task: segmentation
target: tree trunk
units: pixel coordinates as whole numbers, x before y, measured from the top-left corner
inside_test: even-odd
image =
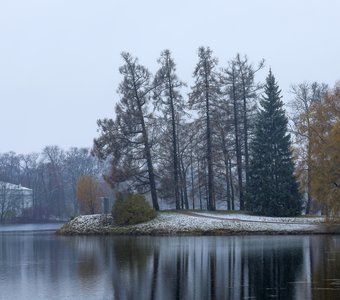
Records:
[[[208,175],[208,210],[215,210],[214,187],[213,161],[212,156],[212,148],[211,127],[210,118],[209,87],[208,78],[206,75],[205,80],[205,87],[206,95],[205,93],[206,101],[206,124],[207,146],[207,153]]]
[[[184,210],[184,201],[185,203],[184,197],[185,199],[184,194],[184,182],[182,169],[180,167],[179,171],[180,187],[180,191],[179,189],[180,195],[180,209]]]
[[[190,157],[191,174],[191,184],[192,200],[192,209],[195,210],[195,202],[194,185],[194,180],[193,163],[193,155],[192,150],[191,148]]]
[[[308,143],[307,148],[308,146],[307,153],[307,201],[305,214],[310,214],[311,203],[312,199],[311,194],[311,175],[312,171],[311,167],[312,163],[311,143],[310,138],[311,140],[311,131],[309,117],[309,112],[307,109],[307,114],[308,114],[307,118],[308,134]]]
[[[225,173],[227,189],[227,209],[230,210],[231,208],[231,196],[230,189],[229,170],[229,164],[228,166],[229,160],[229,155],[228,151],[226,147],[225,135],[224,134],[223,129],[221,129],[221,146],[223,154],[223,159],[225,167]]]
[[[206,205],[207,210],[209,207],[209,196],[208,187],[207,172],[205,168],[204,172],[204,176],[205,174],[204,179],[205,191]]]
[[[237,168],[238,178],[239,190],[239,194],[240,210],[244,210],[243,188],[242,169],[242,156],[239,138],[238,120],[237,107],[236,91],[235,82],[235,78],[233,78],[233,84],[232,82],[233,88],[232,86],[233,92],[233,103],[234,119],[235,139],[235,148],[236,152]]]
[[[159,206],[157,196],[156,186],[155,179],[154,171],[152,161],[150,146],[148,139],[148,136],[145,124],[143,115],[142,114],[142,109],[140,105],[139,108],[141,115],[141,119],[142,131],[144,147],[146,159],[147,161],[148,173],[150,188],[151,195],[153,206],[153,208],[157,211],[159,210]]]
[[[232,171],[231,160],[229,157],[229,177],[230,183],[231,199],[231,209],[234,210],[235,210],[235,201],[234,188],[232,180]]]
[[[202,210],[203,209],[202,200],[201,182],[200,171],[200,167],[199,158],[197,158],[197,168],[198,184],[199,196],[200,210]]]
[[[231,210],[231,192],[230,190],[231,188],[229,175],[228,160],[228,156],[226,156],[224,157],[225,169],[225,173],[227,188],[227,209],[230,210]]]
[[[184,205],[185,209],[189,209],[189,203],[188,199],[187,184],[186,175],[186,171],[184,167],[183,161],[181,161],[182,177],[183,196],[184,200]]]
[[[176,121],[175,110],[174,106],[172,88],[170,80],[170,74],[168,74],[169,82],[169,88],[170,86],[169,93],[171,110],[171,114],[172,132],[172,141],[173,153],[174,183],[175,195],[176,209],[180,209],[180,203],[179,186],[178,165],[177,144],[177,140]]]
[[[244,133],[244,146],[245,172],[246,184],[248,181],[248,177],[249,159],[248,140],[248,125],[247,106],[247,101],[245,88],[245,84],[243,76],[243,73],[242,76],[242,85],[243,105],[243,113],[244,113],[243,117],[244,129],[243,127]]]
[[[159,210],[159,206],[157,196],[156,186],[154,172],[151,158],[150,149],[147,149],[147,154],[146,152],[147,158],[147,162],[149,177],[150,185],[151,195],[153,206],[153,208],[157,211]]]

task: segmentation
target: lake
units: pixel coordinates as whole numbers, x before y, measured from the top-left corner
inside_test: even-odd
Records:
[[[340,236],[273,236],[185,237],[124,237],[102,236],[56,236],[52,230],[61,226],[55,223],[46,225],[14,225],[0,226],[0,299],[162,299],[324,299],[340,299]]]

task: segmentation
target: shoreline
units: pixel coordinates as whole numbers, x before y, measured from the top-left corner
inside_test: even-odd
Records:
[[[226,214],[206,212],[184,212],[158,212],[157,217],[149,222],[126,226],[116,226],[113,222],[112,216],[108,214],[86,215],[79,216],[63,225],[56,233],[60,235],[127,235],[172,236],[181,235],[192,236],[209,235],[213,236],[248,235],[294,235],[317,234],[340,234],[340,225],[336,224],[328,224],[324,223],[323,218],[279,218],[252,216],[244,214]]]

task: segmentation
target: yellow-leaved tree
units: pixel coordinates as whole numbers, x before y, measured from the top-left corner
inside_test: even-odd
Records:
[[[340,218],[340,83],[338,83],[332,91],[322,98],[321,102],[314,106],[312,110],[311,142],[312,142],[311,152],[312,156],[312,179],[311,184],[313,196],[324,206],[324,211],[329,218]]]
[[[96,179],[91,176],[81,176],[78,181],[77,186],[77,199],[81,215],[82,214],[94,214],[100,212],[100,198],[102,195],[102,190],[100,185]]]
[[[291,120],[293,123],[293,131],[295,139],[294,153],[296,168],[296,174],[300,184],[300,190],[305,196],[305,213],[310,214],[313,205],[311,188],[312,172],[312,128],[313,110],[314,106],[319,104],[323,97],[327,94],[328,88],[326,84],[314,82],[312,83],[305,82],[292,86],[291,91],[294,95],[294,99],[289,104],[291,108]]]

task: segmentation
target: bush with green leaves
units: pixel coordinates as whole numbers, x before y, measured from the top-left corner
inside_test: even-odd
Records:
[[[112,208],[112,214],[114,221],[117,225],[130,225],[145,222],[155,218],[156,214],[155,210],[154,210],[146,200],[144,196],[139,194],[124,193],[126,194],[119,194],[115,203]]]

